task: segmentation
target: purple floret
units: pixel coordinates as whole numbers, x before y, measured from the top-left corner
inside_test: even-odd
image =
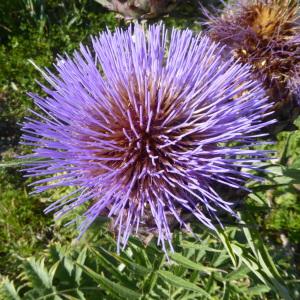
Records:
[[[255,177],[246,171],[255,168],[254,164],[266,160],[268,155],[266,151],[252,149],[258,137],[265,136],[259,131],[272,122],[265,119],[269,112],[270,105],[263,89],[259,83],[253,80],[248,66],[239,64],[232,60],[224,61],[221,55],[222,49],[208,38],[201,35],[194,36],[191,30],[172,30],[171,35],[161,23],[144,30],[138,24],[126,30],[107,31],[92,39],[92,49],[83,46],[71,57],[60,57],[55,67],[57,76],[48,70],[43,74],[50,87],[41,86],[47,97],[30,94],[38,109],[23,124],[23,143],[32,147],[32,154],[25,157],[38,159],[25,166],[28,176],[44,178],[35,182],[36,193],[59,187],[74,187],[74,191],[48,207],[46,213],[55,210],[57,218],[85,203],[90,203],[79,229],[82,234],[100,214],[109,211],[108,217],[112,217],[118,232],[118,247],[125,247],[130,235],[150,216],[157,226],[158,242],[166,252],[166,241],[172,249],[171,241],[172,235],[167,216],[172,214],[182,226],[187,226],[182,218],[181,211],[190,212],[203,224],[214,230],[218,211],[224,210],[235,216],[232,204],[222,199],[214,187],[221,184],[226,188],[245,189],[244,182]]]

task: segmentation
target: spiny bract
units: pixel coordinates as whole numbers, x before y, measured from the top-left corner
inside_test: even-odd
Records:
[[[266,115],[270,105],[260,84],[252,80],[249,68],[229,60],[224,62],[221,55],[222,49],[208,38],[200,35],[194,36],[190,30],[181,31],[173,29],[168,40],[169,33],[161,23],[143,30],[138,24],[126,30],[107,31],[92,39],[92,51],[83,45],[72,57],[61,57],[55,66],[58,76],[49,71],[43,73],[51,88],[41,85],[47,97],[30,94],[39,110],[32,112],[35,117],[27,118],[23,125],[23,143],[32,146],[32,154],[26,157],[37,159],[26,165],[28,176],[45,176],[46,178],[36,181],[36,191],[41,192],[61,186],[75,186],[74,191],[48,207],[46,211],[58,210],[58,217],[89,201],[90,206],[84,214],[85,218],[80,227],[82,234],[102,212],[108,212],[118,230],[118,245],[126,245],[129,235],[150,217],[157,228],[158,241],[166,252],[165,241],[171,245],[172,234],[167,220],[171,214],[182,226],[187,226],[180,212],[190,213],[207,227],[214,229],[214,222],[217,218],[218,210],[224,210],[235,216],[230,204],[222,199],[215,190],[214,185],[221,185],[241,189],[248,178],[255,178],[245,170],[256,168],[251,164],[265,160],[268,155],[264,151],[252,149],[257,136],[263,136],[259,131],[271,122],[261,121]]]

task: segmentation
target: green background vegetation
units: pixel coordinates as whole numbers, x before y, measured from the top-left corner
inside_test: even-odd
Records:
[[[77,233],[75,227],[63,227],[64,220],[54,223],[52,215],[45,215],[41,212],[48,204],[50,194],[30,195],[31,189],[27,187],[29,180],[23,178],[19,167],[10,166],[10,161],[25,151],[18,143],[20,134],[19,126],[33,102],[25,95],[29,91],[41,92],[34,79],[42,79],[29,60],[33,60],[38,66],[51,67],[58,53],[71,53],[82,42],[88,44],[90,35],[98,33],[107,27],[126,26],[125,22],[103,8],[94,1],[82,0],[58,1],[29,1],[5,0],[0,3],[0,219],[0,273],[1,285],[0,299],[282,299],[295,299],[299,298],[300,225],[300,120],[295,122],[297,130],[278,134],[274,145],[268,147],[277,151],[278,160],[264,167],[270,170],[263,184],[248,183],[254,191],[239,209],[246,224],[231,225],[217,234],[208,231],[196,224],[192,224],[196,236],[178,232],[174,234],[175,253],[167,259],[155,244],[155,239],[149,239],[149,244],[132,237],[127,248],[119,257],[115,253],[115,240],[108,220],[100,219],[78,243],[75,238]],[[197,4],[188,1],[163,20],[169,26],[200,30]],[[55,199],[66,191],[58,190],[51,197]]]

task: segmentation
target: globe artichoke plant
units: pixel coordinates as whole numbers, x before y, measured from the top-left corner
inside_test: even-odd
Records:
[[[126,18],[132,19],[137,18],[143,18],[147,19],[154,18],[169,13],[176,5],[180,1],[176,0],[118,0],[95,0],[99,3],[110,10],[114,11],[122,15]]]

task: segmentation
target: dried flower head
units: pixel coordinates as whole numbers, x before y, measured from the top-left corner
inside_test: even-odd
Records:
[[[206,12],[208,19],[209,35],[216,41],[226,44],[236,58],[241,62],[251,64],[252,69],[255,73],[257,78],[263,82],[271,98],[278,102],[282,101],[286,102],[293,90],[290,84],[293,80],[295,73],[299,72],[300,60],[300,31],[299,6],[297,0],[238,0],[226,5],[220,16],[214,16]],[[283,104],[276,104],[281,107]]]
[[[186,225],[179,211],[191,212],[200,222],[213,229],[218,210],[224,210],[235,216],[231,204],[222,199],[214,189],[215,184],[241,189],[248,178],[254,177],[245,170],[256,168],[251,163],[266,160],[267,152],[252,149],[259,131],[271,122],[261,121],[270,109],[264,90],[258,82],[252,80],[249,67],[229,60],[223,61],[220,48],[208,38],[200,35],[194,37],[190,30],[172,30],[170,39],[163,25],[150,26],[147,31],[136,25],[124,31],[117,29],[114,33],[107,31],[92,39],[93,52],[83,46],[72,57],[60,58],[60,63],[55,66],[58,76],[48,71],[44,75],[52,88],[41,86],[48,96],[43,98],[35,94],[30,94],[41,111],[32,113],[36,116],[27,119],[23,125],[23,142],[33,147],[33,153],[28,156],[39,160],[26,165],[28,176],[46,176],[37,182],[36,191],[40,192],[60,186],[75,186],[76,190],[48,207],[46,211],[58,210],[58,217],[85,203],[90,203],[80,227],[82,234],[104,209],[118,228],[118,244],[126,245],[129,235],[149,218],[154,221],[158,234],[158,242],[165,248],[165,241],[171,242],[171,233],[168,221],[169,216],[175,217],[182,226]]]

